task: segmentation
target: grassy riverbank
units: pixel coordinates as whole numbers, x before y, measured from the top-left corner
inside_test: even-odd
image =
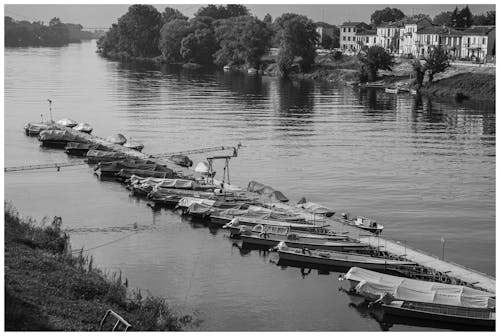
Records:
[[[5,244],[4,248],[5,298],[5,327],[6,331],[48,330],[71,331],[98,331],[100,322],[107,310],[111,309],[119,314],[132,325],[132,330],[140,331],[181,330],[193,323],[190,316],[180,316],[173,311],[163,298],[142,297],[140,291],[128,291],[128,280],[123,281],[121,275],[105,276],[102,271],[93,267],[91,257],[85,257],[80,253],[72,253],[69,246],[69,237],[61,231],[60,223],[56,219],[49,225],[41,226],[30,220],[20,218],[18,214],[9,204],[5,204]]]

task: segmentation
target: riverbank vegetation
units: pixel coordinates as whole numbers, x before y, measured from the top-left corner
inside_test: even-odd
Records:
[[[127,279],[123,280],[121,274],[106,275],[94,266],[92,257],[84,256],[82,252],[74,254],[69,245],[69,236],[62,231],[60,218],[56,217],[50,225],[40,225],[30,219],[22,219],[11,205],[5,203],[5,228],[4,266],[5,278],[5,327],[6,331],[51,330],[65,330],[92,331],[99,330],[100,321],[108,309],[112,309],[132,325],[131,329],[138,331],[182,330],[193,323],[191,316],[181,316],[174,312],[163,298],[151,297],[143,298],[139,290],[129,291]]]
[[[16,21],[7,15],[4,19],[5,39],[5,47],[31,47],[46,46],[55,47],[67,45],[69,43],[77,43],[86,40],[96,38],[92,32],[84,31],[82,25],[69,23],[62,23],[59,18],[54,18],[50,20],[49,25],[46,25],[42,22]]]

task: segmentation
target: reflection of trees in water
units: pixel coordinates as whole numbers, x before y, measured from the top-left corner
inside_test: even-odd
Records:
[[[385,93],[383,90],[371,88],[361,88],[358,92],[358,99],[360,104],[365,106],[369,108],[367,112],[393,111],[396,106],[396,101],[397,95]]]
[[[248,107],[254,107],[257,105],[262,104],[262,100],[267,98],[269,94],[268,83],[263,80],[261,76],[253,75],[249,75],[239,72],[218,72],[214,75],[217,81],[224,88],[231,92],[238,102],[243,102]]]

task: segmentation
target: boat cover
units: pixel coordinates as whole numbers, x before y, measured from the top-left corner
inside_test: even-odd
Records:
[[[495,307],[494,294],[463,286],[417,280],[399,277],[371,271],[353,266],[345,276],[346,279],[360,282],[355,288],[358,293],[374,298],[378,298],[387,293],[392,295],[397,300],[412,301],[478,308],[490,308]]]
[[[211,208],[212,207],[205,204],[195,203],[193,203],[188,207],[187,212],[191,214],[202,215],[204,215],[210,213]]]
[[[99,158],[114,159],[118,161],[118,160],[125,159],[126,155],[122,153],[111,151],[91,150],[90,149],[87,153],[87,157]]]
[[[250,181],[247,187],[247,191],[253,192],[269,197],[271,200],[281,202],[287,202],[290,200],[281,192],[276,190],[269,186],[263,184],[256,181]]]
[[[80,149],[84,150],[93,148],[96,146],[88,143],[72,142],[68,142],[65,148],[66,149]]]
[[[111,136],[107,137],[106,140],[106,141],[117,144],[122,145],[126,143],[127,141],[127,139],[123,135],[118,133],[118,134]]]
[[[143,177],[148,177],[163,178],[172,177],[173,175],[173,171],[159,171],[140,169],[132,169],[124,168],[119,171],[116,175],[123,178],[129,178],[133,175],[135,175]]]
[[[215,203],[215,200],[205,199],[201,198],[189,197],[184,197],[176,204],[180,207],[185,207],[187,208],[194,204],[201,204],[210,207]]]
[[[127,142],[123,144],[124,147],[139,151],[143,151],[142,150],[144,147],[144,145],[140,143],[136,142],[127,141]]]
[[[80,123],[73,127],[74,130],[83,132],[90,133],[93,129],[91,125],[87,123]]]
[[[311,202],[304,202],[306,203],[301,203],[296,205],[296,207],[304,210],[310,213],[319,214],[328,214],[336,212],[332,210],[318,204]]]
[[[213,193],[188,190],[169,188],[158,188],[156,185],[153,189],[152,194],[156,198],[160,199],[166,197],[174,195],[182,197],[195,197],[208,199],[212,199],[213,197]]]
[[[177,155],[173,155],[169,157],[170,160],[177,164],[181,166],[187,167],[191,167],[193,164],[192,160],[190,160],[188,156],[179,154]]]
[[[64,118],[56,122],[58,124],[67,127],[72,127],[77,126],[78,123],[75,121],[71,119],[67,118]]]
[[[161,188],[167,188],[186,189],[194,189],[196,185],[195,181],[183,179],[164,179],[158,183],[158,187]]]
[[[71,132],[67,130],[45,130],[39,133],[39,140],[42,141],[56,141],[77,142],[81,142],[85,143],[88,142],[86,138],[82,137]]]

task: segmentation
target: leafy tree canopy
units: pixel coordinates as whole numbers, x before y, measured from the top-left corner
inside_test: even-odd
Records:
[[[208,5],[199,9],[195,15],[195,17],[200,16],[207,16],[212,18],[216,20],[221,19],[226,19],[232,17],[248,15],[249,13],[248,9],[243,5],[229,5],[225,6],[219,5],[220,6],[214,5]]]
[[[445,71],[450,65],[449,58],[445,50],[441,46],[433,49],[425,59],[425,64],[424,68],[428,73],[429,78],[429,82],[432,82],[435,74]]]
[[[396,8],[393,8],[387,7],[381,10],[376,10],[371,16],[371,23],[378,25],[384,22],[392,22],[400,20],[404,18],[405,14],[400,10]]]
[[[476,15],[473,16],[473,24],[476,25],[495,25],[496,13],[495,11],[489,11],[484,14]]]
[[[366,75],[367,79],[370,81],[376,80],[378,70],[385,70],[392,71],[392,67],[394,64],[394,58],[389,54],[386,51],[383,47],[377,46],[373,46],[367,49],[366,54],[360,54],[359,57],[363,67],[362,70],[362,76]]]
[[[451,11],[445,11],[447,12],[442,12],[436,15],[433,20],[433,24],[443,26],[441,25],[447,26],[451,26],[451,20],[453,12]]]
[[[184,15],[178,10],[170,7],[166,7],[164,11],[162,13],[162,23],[164,24],[176,19],[187,20],[188,20],[188,17]]]

